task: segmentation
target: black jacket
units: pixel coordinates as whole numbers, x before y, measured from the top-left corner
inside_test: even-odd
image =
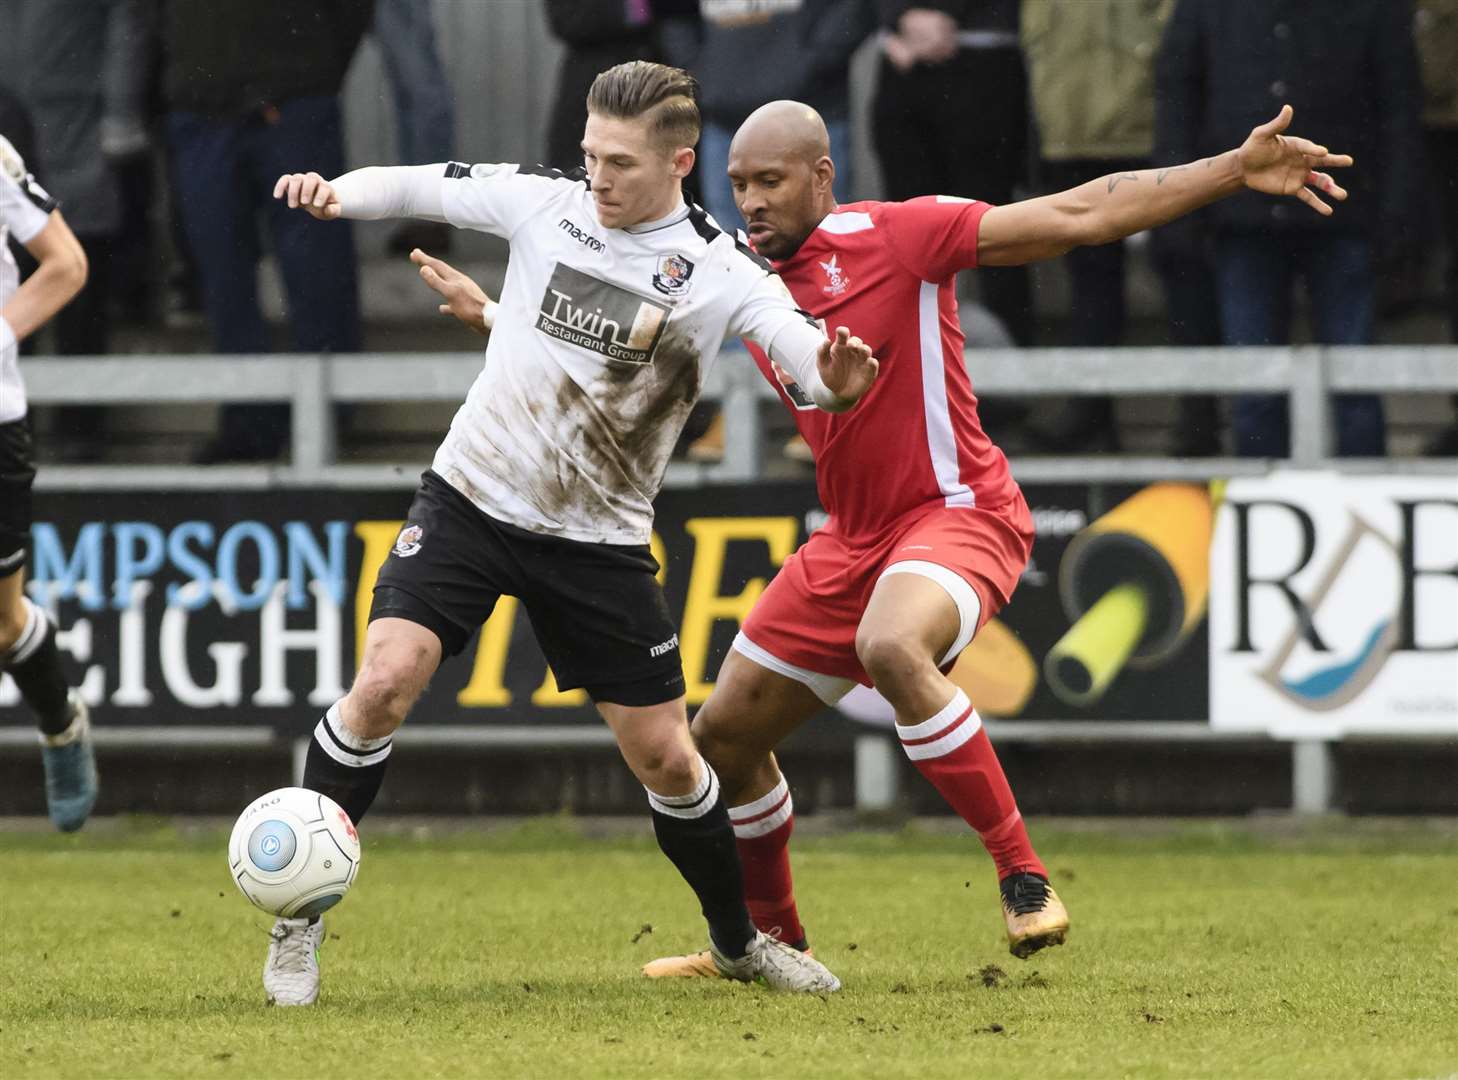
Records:
[[[849,117],[849,68],[852,55],[874,28],[874,12],[868,0],[806,0],[798,9],[763,22],[732,28],[719,27],[707,20],[692,22],[672,20],[665,23],[660,37],[670,62],[689,69],[701,83],[700,108],[706,120],[733,130],[757,107],[775,99],[799,100],[817,109],[830,122]]]
[[[1286,102],[1294,108],[1292,131],[1355,158],[1355,166],[1335,173],[1351,197],[1328,220],[1289,199],[1246,192],[1212,206],[1213,224],[1223,228],[1328,227],[1391,235],[1401,232],[1415,211],[1420,159],[1419,95],[1410,0],[1180,0],[1164,35],[1157,67],[1155,164],[1175,164],[1238,147],[1254,127],[1271,119]]]
[[[925,8],[943,11],[955,18],[961,30],[1019,32],[1019,0],[877,0],[877,8],[882,26],[895,31],[901,15],[911,8]]]
[[[166,0],[160,23],[165,62],[164,92],[169,109],[225,117],[243,117],[294,98],[337,95],[358,44],[372,18],[374,0],[230,0],[226,3],[207,3],[196,0]]]

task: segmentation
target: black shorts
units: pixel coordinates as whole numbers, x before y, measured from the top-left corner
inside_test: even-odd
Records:
[[[401,617],[435,632],[447,657],[460,652],[503,594],[518,597],[526,609],[538,641],[561,690],[585,688],[594,700],[633,706],[654,705],[684,695],[685,688],[676,629],[656,576],[658,565],[647,546],[586,543],[531,532],[488,516],[433,471],[424,473],[405,524],[378,575],[369,618]]]
[[[23,417],[18,420],[0,425],[0,578],[5,578],[23,569],[27,558],[32,520],[32,486],[35,474],[29,417]]]

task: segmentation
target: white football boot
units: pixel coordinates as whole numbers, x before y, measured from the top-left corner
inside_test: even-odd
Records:
[[[322,917],[311,922],[306,919],[278,918],[270,933],[271,941],[263,974],[263,983],[269,1002],[279,1006],[302,1006],[314,1004],[320,988],[320,972],[318,953],[323,939],[324,925]]]
[[[772,989],[813,993],[838,991],[841,987],[840,980],[815,958],[790,946],[763,932],[757,932],[744,957],[730,959],[711,946],[711,954],[715,965],[724,977],[744,982],[761,980]]]

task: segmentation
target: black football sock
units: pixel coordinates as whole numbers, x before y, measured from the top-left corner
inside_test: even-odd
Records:
[[[27,598],[22,597],[22,603],[28,615],[25,626],[16,642],[0,656],[0,669],[11,675],[19,688],[23,698],[36,715],[41,732],[48,736],[60,735],[67,730],[73,719],[67,702],[68,686],[62,671],[60,654],[55,641],[55,630],[46,614]]]
[[[358,825],[378,794],[385,772],[391,748],[391,738],[362,739],[347,730],[340,716],[339,703],[335,703],[318,723],[308,750],[302,786],[321,793],[334,800],[347,813],[354,824]]]
[[[648,790],[654,827],[659,846],[697,895],[715,947],[728,958],[743,957],[756,933],[743,897],[742,874],[732,826],[720,792],[717,777],[706,761],[700,758],[701,778],[694,792],[678,796],[663,796]]]

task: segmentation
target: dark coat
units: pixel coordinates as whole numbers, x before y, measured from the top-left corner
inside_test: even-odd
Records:
[[[1291,103],[1295,113],[1291,131],[1355,158],[1355,165],[1336,174],[1351,197],[1327,220],[1292,200],[1247,192],[1213,206],[1213,223],[1222,228],[1321,227],[1365,230],[1379,237],[1400,234],[1418,208],[1417,188],[1421,159],[1418,81],[1410,0],[1180,0],[1164,35],[1157,67],[1155,163],[1176,164],[1238,147],[1256,126],[1273,118],[1282,104]]]
[[[374,0],[241,0],[215,4],[193,0],[165,0],[160,26],[165,61],[164,92],[169,109],[201,113],[222,118],[241,118],[295,98],[337,95],[358,44],[372,20]]]

